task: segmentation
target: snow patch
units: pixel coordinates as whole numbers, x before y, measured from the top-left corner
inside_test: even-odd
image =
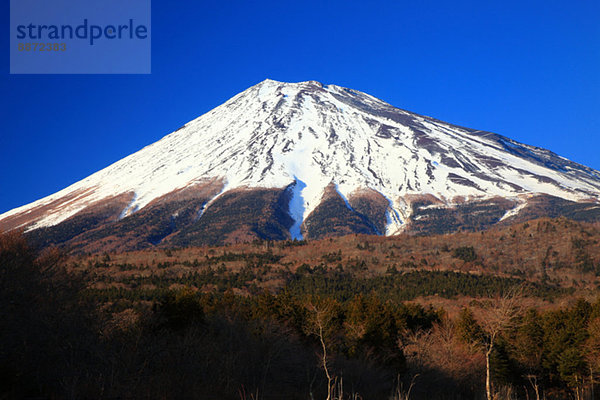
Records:
[[[346,206],[349,210],[353,210],[347,198],[340,190],[338,184],[335,184],[334,186],[337,193],[344,202]]]
[[[118,218],[120,220],[134,213],[137,209],[136,203],[138,199],[138,197],[136,193],[135,192],[132,198],[132,199],[127,206],[123,209]]]
[[[388,202],[388,207],[386,211],[386,226],[385,235],[388,236],[395,235],[401,232],[404,228],[404,223],[400,212],[396,209],[393,201],[388,197],[384,196]]]
[[[304,220],[305,208],[305,201],[302,194],[307,185],[302,181],[295,177],[295,180],[291,187],[292,195],[289,204],[289,213],[294,222],[290,229],[291,239],[302,240],[303,238],[301,231],[301,225]]]
[[[514,216],[516,216],[527,206],[527,202],[523,201],[515,207],[509,210],[500,218],[498,222],[505,220]]]

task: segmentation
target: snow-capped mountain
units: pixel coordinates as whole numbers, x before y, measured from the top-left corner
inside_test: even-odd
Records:
[[[325,86],[315,81],[287,83],[266,79],[158,141],[96,173],[50,196],[0,215],[0,230],[21,227],[29,231],[63,225],[77,217],[85,222],[71,223],[67,242],[109,223],[124,226],[129,218],[153,210],[154,221],[168,227],[148,243],[156,243],[198,230],[194,227],[210,222],[217,233],[219,224],[231,225],[232,219],[219,218],[226,208],[240,209],[239,196],[247,196],[242,208],[248,207],[247,217],[235,219],[252,234],[238,232],[229,239],[241,240],[253,237],[294,238],[323,236],[311,233],[311,228],[322,223],[322,218],[337,217],[332,234],[359,232],[391,235],[419,226],[419,221],[437,219],[427,210],[472,213],[471,207],[484,204],[497,210],[485,225],[517,218],[537,199],[537,205],[549,203],[556,209],[568,205],[595,217],[600,197],[600,172],[570,161],[544,149],[522,144],[496,134],[464,128],[399,109],[367,94],[333,85]],[[277,234],[271,235],[252,225],[254,220],[272,219],[276,215]],[[327,201],[333,201],[335,212],[322,213]],[[251,191],[261,194],[260,201],[247,199]],[[357,225],[348,229],[348,220],[353,217]],[[229,226],[231,234],[239,227]]]

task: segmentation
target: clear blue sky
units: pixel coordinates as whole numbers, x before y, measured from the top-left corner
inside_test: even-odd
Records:
[[[544,147],[575,161],[600,170],[600,2],[596,1],[351,1],[183,1],[179,2],[152,0],[152,75],[8,75],[8,1],[0,18],[4,29],[0,84],[2,94],[0,144],[0,212],[23,205],[61,189],[155,141],[250,86],[266,78],[284,81],[318,80],[364,91],[399,107],[461,125],[496,132],[525,143]]]

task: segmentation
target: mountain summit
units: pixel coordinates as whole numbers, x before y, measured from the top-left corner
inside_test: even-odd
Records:
[[[353,233],[392,235],[401,232],[441,232],[459,229],[479,229],[486,226],[545,215],[564,215],[578,219],[597,219],[600,215],[600,173],[540,148],[519,143],[500,135],[461,127],[405,111],[359,91],[313,81],[288,83],[266,80],[241,93],[151,145],[50,196],[0,215],[0,230],[23,228],[43,243],[64,243],[87,250],[139,248],[161,244],[181,245],[222,243],[256,239],[312,238]]]

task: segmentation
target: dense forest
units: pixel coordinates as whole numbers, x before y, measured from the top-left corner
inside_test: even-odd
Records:
[[[0,234],[0,366],[1,398],[171,398],[238,399],[593,399],[600,374],[600,301],[597,278],[600,273],[599,227],[562,220],[545,220],[483,232],[425,237],[382,238],[356,235],[313,242],[258,242],[222,247],[167,249],[118,254],[70,254],[54,249],[36,250],[18,233]]]

